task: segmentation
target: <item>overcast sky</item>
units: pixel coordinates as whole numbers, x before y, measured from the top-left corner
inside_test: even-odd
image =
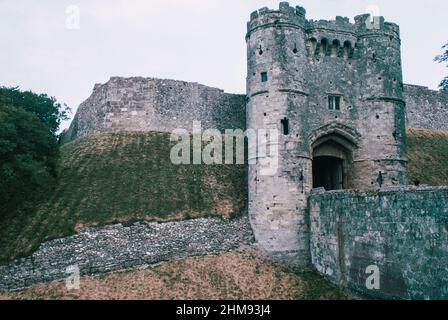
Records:
[[[106,83],[111,76],[137,76],[166,78],[197,82],[223,89],[228,92],[245,93],[246,60],[245,41],[246,23],[251,12],[264,6],[277,9],[279,1],[267,0],[50,0],[0,0],[0,86],[14,86],[40,93],[46,93],[67,104],[75,111],[79,104],[90,96],[94,83]],[[405,0],[302,0],[290,1],[291,5],[300,5],[306,7],[308,19],[334,19],[337,15],[349,17],[352,21],[355,15],[367,12],[367,7],[376,5],[387,21],[398,23],[401,29],[404,76],[406,83],[423,85],[435,89],[448,70],[442,65],[433,62],[433,58],[441,52],[441,46],[448,41],[448,0],[409,1]],[[76,5],[80,10],[80,29],[67,29],[66,21],[72,22],[65,10],[71,5]]]

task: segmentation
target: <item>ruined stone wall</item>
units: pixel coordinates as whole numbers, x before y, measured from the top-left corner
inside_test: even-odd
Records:
[[[71,237],[54,240],[45,243],[40,246],[39,250],[29,257],[20,259],[11,264],[0,266],[0,290],[13,290],[29,286],[37,283],[67,278],[67,267],[78,265],[81,275],[90,275],[142,266],[194,256],[210,255],[233,250],[242,246],[251,244],[253,239],[251,228],[247,216],[233,220],[209,219],[199,219],[180,222],[160,223],[137,223],[130,226],[114,225],[96,229],[85,229],[79,234]]]
[[[406,101],[407,113],[407,127],[411,128],[441,130],[448,130],[448,93],[441,91],[437,91],[431,90],[425,87],[412,85],[404,85],[404,92]]]
[[[202,121],[202,129],[241,129],[245,130],[245,95],[228,94],[219,89],[209,87],[195,83],[191,83],[180,81],[138,77],[130,78],[113,77],[104,85],[95,85],[92,95],[80,105],[69,129],[62,137],[63,143],[94,133],[125,131],[148,131],[169,132],[178,128],[185,129],[191,132],[193,128],[193,121]]]
[[[310,197],[311,253],[312,261],[317,270],[328,277],[332,282],[374,297],[383,298],[422,299],[448,299],[448,187],[416,188],[403,188],[367,192],[347,192],[341,191],[313,193]],[[367,277],[366,268],[372,265],[378,266],[380,271],[380,290],[368,290],[365,285]]]

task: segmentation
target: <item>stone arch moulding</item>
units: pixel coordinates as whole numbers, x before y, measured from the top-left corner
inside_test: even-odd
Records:
[[[334,122],[315,130],[309,137],[309,144],[312,161],[312,168],[313,188],[318,188],[323,187],[326,191],[349,189],[355,187],[353,182],[354,176],[354,169],[353,154],[360,144],[361,136],[356,130],[340,123]]]
[[[313,131],[308,138],[310,151],[318,147],[322,144],[330,140],[334,141],[338,143],[350,151],[354,151],[358,147],[361,140],[361,135],[354,129],[348,126],[338,123],[334,122]]]

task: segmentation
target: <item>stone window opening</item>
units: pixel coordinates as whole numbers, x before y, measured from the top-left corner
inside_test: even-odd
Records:
[[[307,40],[307,46],[309,47],[310,51],[310,52],[314,53],[316,48],[317,43],[317,39],[313,37]]]
[[[341,57],[341,53],[342,53],[340,49],[340,43],[337,39],[332,42],[331,55],[331,56],[336,57]]]
[[[328,39],[324,38],[321,41],[321,48],[323,56],[330,56],[331,54],[331,45],[330,47]]]
[[[317,39],[313,37],[313,38],[308,39],[307,43],[307,47],[308,51],[310,57],[317,57],[319,54],[320,46],[317,41]]]
[[[289,135],[290,131],[289,124],[289,120],[286,118],[285,118],[281,120],[281,123],[283,135]]]
[[[294,45],[293,53],[296,54],[298,53],[297,45],[295,42]]]
[[[347,40],[348,41],[345,41],[343,46],[344,56],[348,58],[349,59],[353,58],[354,52],[354,50],[351,42]]]
[[[331,111],[340,111],[341,109],[341,96],[331,95],[329,96],[328,97],[328,109]]]
[[[268,80],[268,76],[267,72],[262,72],[261,75],[261,81],[263,82],[267,82]]]

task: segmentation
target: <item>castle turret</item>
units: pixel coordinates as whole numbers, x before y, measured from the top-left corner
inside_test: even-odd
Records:
[[[307,97],[306,76],[307,60],[305,42],[305,10],[300,7],[293,8],[283,1],[277,11],[264,8],[252,13],[247,35],[248,59],[247,93],[249,98],[247,109],[247,127],[254,130],[275,129],[279,134],[279,141],[268,141],[268,147],[278,147],[279,157],[278,167],[274,174],[262,175],[262,155],[258,154],[257,163],[249,166],[249,212],[255,235],[261,246],[280,258],[289,260],[296,264],[308,264],[307,231],[304,210],[306,206],[306,195],[311,185],[311,162],[308,152],[300,147],[307,131],[301,124],[301,115],[297,110],[307,111]]]
[[[356,66],[358,73],[359,99],[362,104],[359,108],[359,121],[358,125],[359,131],[363,138],[360,145],[360,152],[362,156],[356,166],[359,173],[354,175],[359,178],[354,183],[359,188],[364,189],[379,186],[391,186],[399,184],[407,184],[407,160],[406,151],[405,104],[403,93],[403,82],[401,60],[401,44],[399,28],[396,24],[385,22],[383,17],[371,17],[366,13],[355,18],[358,37],[357,48],[357,58]]]
[[[340,17],[330,21],[314,21],[305,19],[305,9],[282,2],[278,10],[261,9],[251,14],[246,38],[248,51],[247,103],[247,128],[256,130],[273,129],[279,133],[279,140],[268,140],[267,145],[278,149],[278,169],[268,175],[262,173],[266,154],[251,154],[249,166],[249,214],[256,238],[259,244],[274,256],[302,265],[309,263],[307,212],[307,198],[312,189],[323,187],[328,191],[342,189],[373,189],[385,186],[405,184],[407,180],[407,170],[405,128],[405,104],[403,100],[400,45],[398,25],[385,22],[383,18],[376,18],[372,24],[368,15],[357,16],[355,25],[348,18]]]

